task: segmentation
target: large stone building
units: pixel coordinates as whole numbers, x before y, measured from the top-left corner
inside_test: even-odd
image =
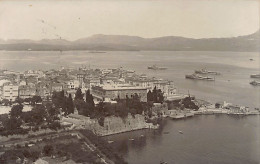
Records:
[[[10,84],[11,85],[7,85],[3,86],[3,94],[2,92],[3,96],[3,99],[7,99],[11,101],[14,101],[18,96],[18,85],[14,85]]]
[[[93,86],[91,92],[94,98],[98,99],[99,100],[113,100],[119,98],[124,99],[128,96],[130,99],[133,95],[137,94],[142,102],[147,102],[147,88],[134,86],[130,85],[120,85],[112,86],[106,85],[108,86]]]
[[[128,78],[127,77],[126,82],[132,85],[140,87],[144,87],[148,89],[149,90],[153,90],[154,88],[155,87],[163,92],[165,97],[167,97],[176,94],[176,89],[173,82],[171,81],[159,79],[151,78],[152,79],[144,78]]]

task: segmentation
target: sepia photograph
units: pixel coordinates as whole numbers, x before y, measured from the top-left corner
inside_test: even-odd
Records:
[[[0,0],[0,164],[260,164],[260,0],[255,0]]]

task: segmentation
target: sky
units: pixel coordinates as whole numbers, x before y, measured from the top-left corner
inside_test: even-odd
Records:
[[[250,34],[253,33],[259,29],[260,11],[260,2],[257,0],[87,0],[83,1],[79,0],[58,0],[54,1],[48,0],[37,0],[31,1],[27,0],[12,0],[6,1],[0,0],[0,39],[32,39],[36,40],[45,39],[61,39],[74,40],[96,34],[129,35],[138,36],[148,38],[166,36],[180,36],[192,38],[232,37]]]

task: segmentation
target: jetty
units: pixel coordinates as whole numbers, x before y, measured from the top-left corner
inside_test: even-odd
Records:
[[[183,110],[169,110],[168,117],[172,118],[173,119],[181,119],[194,116],[194,112],[193,114],[190,110],[184,109],[186,110],[181,111]]]
[[[224,105],[217,107],[213,105],[211,105],[199,108],[199,110],[195,111],[190,111],[195,115],[208,115],[219,114],[236,115],[244,116],[251,115],[260,115],[260,110],[257,108],[253,109],[249,109],[248,107],[233,105],[229,103],[225,103],[224,101]]]

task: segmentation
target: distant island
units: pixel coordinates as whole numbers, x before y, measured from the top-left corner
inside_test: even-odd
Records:
[[[253,52],[258,52],[260,49],[260,34],[259,30],[252,34],[248,35],[235,37],[225,38],[206,38],[198,39],[188,38],[173,36],[169,36],[153,38],[144,38],[136,36],[118,35],[106,35],[100,34],[94,35],[90,37],[82,38],[74,41],[70,41],[62,39],[45,39],[37,41],[27,39],[21,40],[0,40],[0,50],[13,51],[62,51],[79,50],[102,51],[230,51]]]

